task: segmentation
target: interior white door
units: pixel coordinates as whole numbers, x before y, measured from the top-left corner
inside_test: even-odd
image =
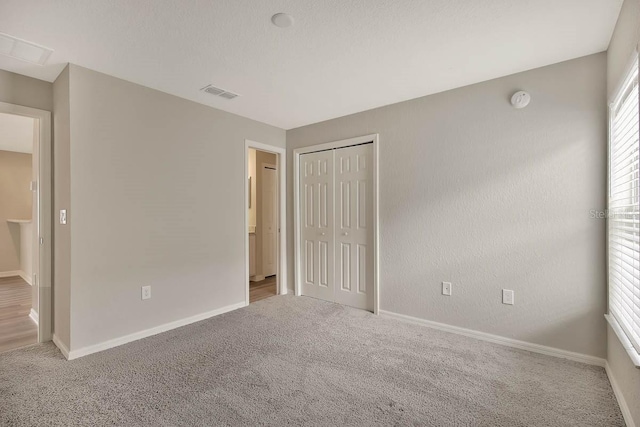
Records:
[[[276,274],[277,270],[276,242],[277,236],[277,193],[276,189],[277,181],[277,172],[275,168],[268,166],[263,166],[262,177],[262,217],[263,231],[262,236],[263,272],[264,276],[271,276]]]
[[[373,311],[374,299],[374,252],[373,247],[374,235],[373,212],[373,143],[300,155],[299,177],[300,251],[302,294],[362,309]]]
[[[334,185],[333,168],[333,150],[319,152],[300,155],[299,199],[300,203],[300,253],[302,293],[309,296],[333,301],[334,281],[334,271],[333,266],[334,258],[334,217],[333,194]]]
[[[373,264],[373,179],[372,162],[373,148],[371,143],[335,150],[335,283],[334,302],[373,311]]]

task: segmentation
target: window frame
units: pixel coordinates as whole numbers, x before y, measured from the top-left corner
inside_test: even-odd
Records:
[[[630,88],[638,92],[638,125],[640,129],[640,80],[640,58],[637,50],[635,50],[615,91],[608,107],[607,175],[607,222],[606,226],[607,234],[606,254],[607,264],[607,309],[608,313],[605,317],[620,340],[636,367],[640,368],[640,339],[632,335],[639,335],[638,331],[629,330],[625,323],[624,316],[620,314],[616,314],[616,310],[611,300],[611,288],[616,285],[611,281],[612,270],[610,254],[611,248],[611,234],[612,224],[610,200],[612,193],[612,166],[614,135],[615,108],[628,96],[630,75],[635,72],[637,74],[635,87]],[[640,211],[640,202],[639,197],[640,185],[630,189],[629,199],[638,206],[636,210]],[[634,180],[638,175],[640,170],[634,170]],[[630,307],[640,311],[640,305]],[[640,156],[640,146],[638,152],[630,155]],[[638,274],[640,280],[640,272],[633,272]]]

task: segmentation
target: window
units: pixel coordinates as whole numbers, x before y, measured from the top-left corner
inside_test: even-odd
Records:
[[[609,310],[637,352],[640,352],[640,242],[639,163],[640,147],[639,138],[640,116],[638,78],[638,58],[636,54],[634,62],[623,82],[610,108],[609,171],[608,223],[609,249]]]

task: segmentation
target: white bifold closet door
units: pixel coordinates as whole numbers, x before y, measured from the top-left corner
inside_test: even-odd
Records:
[[[372,143],[300,155],[300,237],[302,294],[362,309],[373,310],[373,200],[372,188],[373,178],[372,158],[373,150]]]

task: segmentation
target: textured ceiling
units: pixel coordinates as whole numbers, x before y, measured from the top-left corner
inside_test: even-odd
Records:
[[[132,0],[1,0],[0,5],[0,31],[56,50],[43,68],[0,56],[0,68],[53,82],[67,61],[188,99],[288,129],[482,81],[606,50],[623,0],[269,0]],[[229,101],[200,92],[200,88],[210,83],[243,96]],[[269,18],[278,11],[294,15],[295,25],[285,30],[272,25]]]
[[[5,151],[9,151],[25,153],[32,153],[33,149],[34,127],[34,119],[26,117],[15,115],[0,113],[0,150]]]

